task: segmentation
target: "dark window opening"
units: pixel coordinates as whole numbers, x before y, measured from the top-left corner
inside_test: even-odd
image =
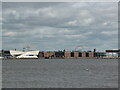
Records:
[[[27,55],[30,56],[35,56],[33,55]]]
[[[89,57],[89,53],[86,53],[86,57]]]
[[[71,52],[71,57],[74,57],[74,52]]]
[[[94,57],[97,57],[97,53],[94,53]]]
[[[64,56],[64,52],[58,51],[60,52],[55,52],[55,56],[58,57],[63,57]]]
[[[82,57],[82,53],[79,52],[79,57]]]

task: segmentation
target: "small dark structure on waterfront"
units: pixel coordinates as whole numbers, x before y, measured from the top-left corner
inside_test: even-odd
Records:
[[[58,58],[64,58],[64,52],[62,51],[57,51],[59,52],[55,52],[55,57]]]
[[[12,55],[11,55],[9,50],[1,50],[1,56],[5,58],[12,58]]]

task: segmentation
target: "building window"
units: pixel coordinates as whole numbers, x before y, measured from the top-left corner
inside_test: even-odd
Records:
[[[80,51],[78,56],[81,57],[82,57],[82,53]]]
[[[86,57],[89,57],[89,53],[86,53]]]
[[[74,52],[71,52],[71,57],[74,57]]]
[[[97,57],[97,53],[94,53],[94,57]]]

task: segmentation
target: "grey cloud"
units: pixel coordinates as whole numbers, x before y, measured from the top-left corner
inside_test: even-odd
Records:
[[[29,42],[38,49],[42,49],[45,50],[49,49],[50,50],[66,49],[73,50],[76,45],[80,45],[94,47],[102,49],[100,50],[107,48],[108,42],[109,44],[108,48],[117,48],[117,33],[116,35],[117,29],[117,3],[92,3],[94,2],[88,3],[45,3],[41,2],[33,3],[10,3],[7,2],[3,3],[3,40],[5,40],[6,41],[2,43],[5,44],[5,48],[14,48],[14,46],[10,45],[11,46],[7,46],[8,42],[10,44],[14,44],[20,48],[23,46],[21,44],[25,42]],[[12,40],[6,38],[8,38],[8,37],[13,38],[11,37],[16,38]],[[58,46],[61,45],[61,47]],[[110,34],[108,33],[111,32]]]

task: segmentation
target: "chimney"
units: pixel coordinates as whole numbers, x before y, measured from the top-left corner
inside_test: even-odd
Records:
[[[94,49],[94,52],[96,52],[96,49]]]

